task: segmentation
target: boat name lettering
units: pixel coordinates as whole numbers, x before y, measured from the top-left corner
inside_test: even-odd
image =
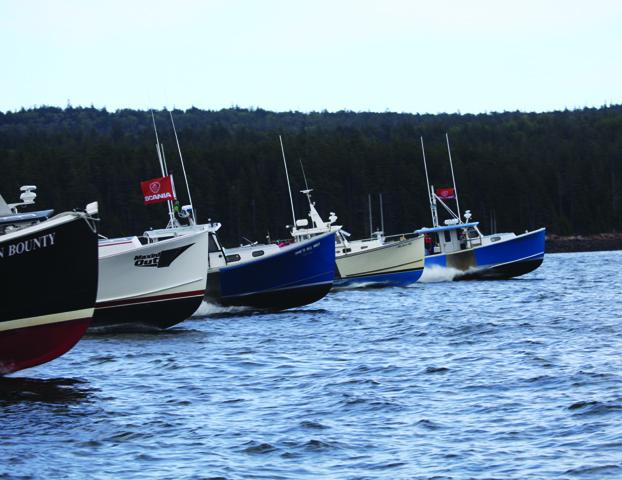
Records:
[[[12,244],[4,246],[0,246],[0,259],[34,251],[40,249],[55,245],[55,238],[56,232],[47,234],[34,238],[28,239]]]
[[[320,242],[318,242],[316,243],[300,249],[295,252],[294,255],[297,255],[305,253],[310,251],[320,246]]]
[[[134,257],[134,265],[138,267],[158,267],[160,259],[160,253],[154,253],[156,254],[142,255],[138,255]]]
[[[143,255],[136,255],[134,258],[134,265],[137,267],[148,267],[165,268],[170,266],[180,255],[195,243],[191,243],[183,246],[151,254]]]

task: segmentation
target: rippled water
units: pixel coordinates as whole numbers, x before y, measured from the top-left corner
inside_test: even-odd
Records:
[[[256,315],[204,306],[200,312],[210,317],[195,318],[170,331],[156,334],[86,336],[71,353],[53,362],[0,380],[0,478],[246,478],[429,479],[622,478],[622,252],[548,255],[540,269],[523,278],[509,281],[417,284],[409,288],[342,290],[307,308],[278,314]]]

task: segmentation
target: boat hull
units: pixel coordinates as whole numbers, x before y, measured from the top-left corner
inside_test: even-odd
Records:
[[[328,233],[309,240],[284,247],[279,252],[237,265],[210,270],[208,277],[207,299],[225,306],[243,306],[260,309],[279,310],[298,307],[312,303],[324,297],[332,287],[335,273],[335,233]]]
[[[440,267],[450,269],[456,272],[453,280],[494,279],[503,279],[512,278],[526,274],[538,268],[543,263],[545,244],[545,228],[525,233],[509,239],[462,251],[446,254],[439,254],[425,257],[425,268],[428,269]]]
[[[117,252],[108,254],[104,245],[100,246],[100,280],[94,317],[91,326],[91,330],[137,331],[165,329],[177,324],[190,317],[200,305],[205,293],[207,268],[208,240],[208,232],[197,232],[184,235]]]
[[[337,269],[336,287],[364,284],[374,284],[390,286],[397,286],[410,284],[415,282],[421,277],[424,266],[424,236],[388,243],[378,248],[356,252],[337,257],[336,261]]]
[[[81,338],[89,325],[93,312],[98,280],[97,235],[80,213],[68,213],[0,237],[0,278],[6,279],[0,289],[0,375],[46,363],[69,351]]]

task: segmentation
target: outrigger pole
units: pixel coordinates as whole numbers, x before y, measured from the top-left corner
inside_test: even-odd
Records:
[[[293,221],[292,228],[295,229],[296,227],[296,219],[294,209],[290,183],[289,178],[287,167],[286,159],[284,149],[281,135],[279,135],[279,139],[282,152],[282,156],[284,164],[287,181],[288,188],[290,200],[291,209]]]
[[[451,172],[454,190],[454,192],[456,199],[456,203],[458,215],[458,219],[460,219],[461,218],[461,214],[460,210],[458,193],[454,174],[453,165],[450,147],[448,136],[447,132],[446,134],[446,140],[449,158]]]
[[[192,221],[196,224],[196,215],[193,204],[189,187],[188,178],[186,172],[182,154],[175,125],[171,111],[169,111],[171,121],[176,141],[181,164],[184,177],[187,189],[190,206],[192,210]]]

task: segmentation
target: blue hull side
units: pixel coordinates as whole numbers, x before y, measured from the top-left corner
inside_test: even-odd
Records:
[[[515,238],[467,250],[446,254],[438,254],[425,257],[425,267],[438,267],[451,268],[464,273],[456,275],[455,279],[491,279],[510,278],[526,274],[539,267],[544,258],[545,240],[545,229],[543,228],[535,231],[520,235]]]
[[[335,269],[335,234],[331,233],[286,247],[278,253],[234,266],[220,268],[210,283],[218,281],[217,291],[207,292],[215,296],[217,301],[224,305],[234,305],[277,310],[305,305],[318,300],[328,293],[333,284]]]
[[[423,269],[409,271],[405,272],[388,273],[375,275],[368,275],[357,278],[335,279],[334,283],[336,287],[343,287],[362,284],[376,284],[384,286],[405,286],[417,282],[423,273]]]

